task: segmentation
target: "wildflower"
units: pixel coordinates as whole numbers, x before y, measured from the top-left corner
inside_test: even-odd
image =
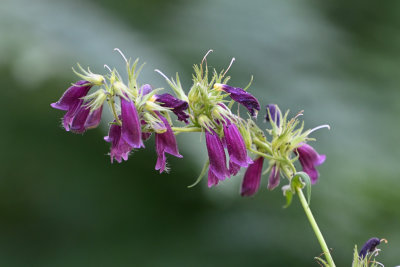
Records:
[[[208,153],[210,165],[209,174],[209,183],[210,185],[210,180],[215,181],[215,176],[219,180],[224,180],[231,175],[230,174],[226,166],[226,160],[224,148],[220,138],[213,130],[209,130],[211,131],[206,131],[206,142]],[[218,183],[213,182],[212,185],[216,184]],[[211,172],[211,177],[210,175]]]
[[[259,188],[260,184],[262,170],[264,159],[263,157],[258,157],[260,158],[255,159],[253,163],[249,165],[245,173],[242,184],[241,189],[241,196],[251,196],[257,192]]]
[[[128,144],[134,148],[144,147],[142,140],[141,128],[141,124],[139,118],[134,102],[130,99],[128,100],[120,96],[121,104],[121,116],[122,124],[121,133],[124,139]]]
[[[314,148],[307,144],[303,143],[300,147],[296,148],[294,152],[299,156],[299,160],[302,166],[304,172],[305,172],[310,176],[312,184],[314,184],[318,181],[319,174],[315,167],[320,165],[325,161],[326,157],[325,155],[319,155],[314,149]]]
[[[166,107],[171,108],[173,113],[178,117],[178,120],[183,121],[187,124],[189,123],[188,119],[189,115],[184,111],[187,110],[189,106],[187,102],[176,98],[170,94],[167,93],[159,95],[155,95],[155,101],[160,102],[162,107]]]
[[[122,161],[122,159],[127,160],[129,154],[133,147],[126,141],[121,133],[122,133],[122,127],[118,125],[114,122],[110,127],[109,131],[108,136],[104,137],[104,141],[111,143],[111,148],[110,155],[112,164],[114,157],[120,164]]]
[[[51,104],[51,108],[52,107],[56,109],[63,110],[67,111],[63,118],[63,125],[66,131],[69,131],[72,123],[75,117],[79,111],[83,112],[81,107],[84,101],[82,98],[87,95],[92,86],[90,82],[85,80],[81,80],[76,82],[73,86],[69,87],[62,96],[57,102]]]
[[[257,117],[257,114],[260,109],[260,105],[257,99],[252,95],[241,88],[228,86],[229,85],[216,83],[214,86],[215,89],[224,91],[229,94],[232,99],[246,107],[246,109],[250,112],[251,116],[256,117]]]
[[[281,116],[279,109],[278,110],[277,105],[273,104],[268,104],[266,107],[266,115],[265,120],[269,122],[269,121],[273,121],[276,125],[278,127],[280,126],[280,122]]]
[[[155,134],[156,142],[156,152],[158,156],[158,157],[155,169],[160,171],[161,174],[166,168],[166,158],[165,153],[168,153],[175,156],[179,158],[180,158],[184,157],[179,153],[176,141],[175,136],[167,119],[164,117],[158,112],[156,112],[156,113],[160,119],[164,124],[166,129],[166,131],[162,133],[157,133]]]
[[[225,140],[229,156],[230,169],[232,168],[233,170],[237,169],[237,164],[239,167],[246,167],[253,162],[247,154],[246,146],[242,137],[236,125],[231,123],[229,123],[224,125],[223,129],[224,129]],[[237,171],[233,171],[233,173],[237,173]],[[232,175],[232,170],[231,173]]]
[[[359,257],[364,259],[369,252],[373,252],[376,248],[381,242],[382,241],[378,238],[374,237],[374,238],[369,239],[363,246],[359,253]]]
[[[139,90],[139,94],[143,96],[146,95],[152,91],[152,88],[150,84],[144,84]]]
[[[278,168],[276,164],[274,164],[271,169],[271,170],[268,183],[268,189],[271,190],[272,190],[278,186],[280,181],[280,177],[279,166]]]

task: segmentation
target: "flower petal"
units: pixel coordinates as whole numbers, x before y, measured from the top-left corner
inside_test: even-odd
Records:
[[[142,140],[141,129],[141,125],[137,111],[133,101],[131,100],[127,100],[120,96],[121,104],[121,110],[122,130],[121,128],[123,138],[134,148],[144,147]]]
[[[253,162],[251,159],[247,154],[247,150],[243,138],[240,133],[236,125],[234,124],[230,124],[228,125],[224,125],[225,142],[226,142],[228,152],[229,156],[229,160],[233,162],[242,167],[246,167]]]
[[[326,155],[320,155],[315,151],[313,147],[307,144],[303,143],[301,146],[296,149],[295,148],[295,153],[298,154],[300,163],[301,163],[304,172],[305,172],[310,176],[312,184],[314,184],[318,181],[319,174],[315,167],[322,164],[326,159]]]
[[[251,164],[248,167],[244,176],[241,188],[241,196],[251,196],[257,192],[259,188],[260,184],[262,170],[264,159],[263,157],[259,157]]]
[[[268,184],[268,189],[271,190],[272,190],[278,186],[280,182],[280,175],[279,168],[275,165],[273,165],[273,166],[270,173]]]
[[[235,101],[241,104],[246,107],[246,109],[250,112],[251,116],[256,117],[257,113],[260,109],[260,105],[257,99],[251,94],[247,92],[241,88],[236,87],[232,87],[225,84],[217,84],[213,87],[219,88],[224,91],[230,94],[230,97]]]
[[[155,95],[157,103],[158,102],[160,102],[162,107],[166,107],[171,108],[173,113],[178,117],[178,120],[183,121],[186,123],[186,124],[190,122],[188,121],[189,115],[184,111],[187,110],[189,106],[187,102],[176,98],[170,94],[167,93],[159,95]]]
[[[210,164],[210,168],[216,177],[220,180],[226,180],[224,179],[230,176],[230,175],[228,170],[226,166],[226,158],[224,148],[222,143],[218,135],[213,131],[212,132],[206,131],[206,142],[207,148]]]
[[[87,95],[92,86],[90,82],[83,80],[77,82],[72,86],[67,89],[62,96],[57,102],[51,104],[51,107],[62,110],[69,110],[72,108],[70,107],[75,107],[77,102],[83,102],[83,100],[79,99]]]

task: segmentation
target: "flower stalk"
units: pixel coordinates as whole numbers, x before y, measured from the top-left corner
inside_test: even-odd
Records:
[[[323,236],[312,213],[310,208],[305,197],[301,188],[300,187],[296,187],[296,191],[299,198],[301,204],[303,208],[311,226],[317,238],[327,262],[329,267],[334,267],[337,265],[335,265],[327,245]]]

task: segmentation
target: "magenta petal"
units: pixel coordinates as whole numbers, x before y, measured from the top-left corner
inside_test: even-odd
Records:
[[[324,155],[320,155],[315,151],[313,147],[309,145],[304,143],[294,151],[296,152],[294,153],[298,154],[300,163],[301,163],[304,172],[308,174],[311,180],[312,184],[314,184],[318,181],[319,174],[315,167],[320,165],[326,160],[326,156]]]
[[[141,136],[141,125],[137,111],[133,101],[124,99],[123,97],[120,97],[121,103],[121,111],[122,129],[121,129],[124,140],[130,145],[134,148],[144,147]]]
[[[120,163],[122,159],[127,160],[129,154],[132,149],[132,148],[123,138],[121,134],[121,126],[114,124],[113,123],[110,127],[108,136],[104,137],[104,140],[111,143],[111,149],[110,153],[111,161],[112,163],[114,158]]]
[[[231,161],[229,161],[229,173],[233,176],[235,176],[240,170],[241,166]]]
[[[144,84],[139,90],[139,94],[143,96],[146,95],[152,91],[152,88],[150,84]]]
[[[240,133],[236,125],[235,124],[232,124],[228,125],[224,125],[224,129],[225,139],[229,156],[231,161],[242,167],[246,167],[253,162],[249,156],[247,154],[247,150],[243,138]]]
[[[86,128],[85,127],[85,123],[87,119],[90,112],[90,109],[86,107],[82,106],[78,109],[78,110],[72,121],[71,126],[70,128],[72,132],[78,133],[82,133],[85,132]]]
[[[162,116],[159,112],[155,112],[163,123],[166,130],[164,133],[156,133],[156,152],[158,156],[158,157],[155,169],[160,171],[161,174],[165,169],[166,167],[166,158],[165,153],[168,153],[175,156],[179,158],[180,158],[184,157],[179,153],[177,144],[176,139],[171,127],[166,118]]]
[[[241,188],[241,196],[251,196],[257,192],[259,188],[260,184],[262,170],[264,159],[263,157],[259,157],[251,164],[248,167],[244,176]]]
[[[279,168],[276,167],[276,165],[273,165],[273,166],[270,173],[268,184],[268,189],[271,190],[272,190],[278,186],[280,181],[280,175]]]
[[[94,110],[90,113],[89,114],[84,126],[87,130],[88,129],[96,128],[99,124],[101,120],[103,106],[101,106],[101,107],[95,110]]]
[[[236,87],[232,87],[225,84],[222,84],[221,89],[226,92],[229,93],[231,98],[235,101],[241,104],[246,107],[246,108],[253,117],[257,117],[257,113],[260,109],[260,105],[257,99],[252,95],[241,88]]]
[[[211,133],[207,131],[206,132],[206,142],[207,148],[210,164],[210,168],[214,174],[219,180],[223,180],[228,177],[230,176],[230,174],[227,168],[226,163],[226,158],[224,148],[222,143],[219,137],[214,131]]]
[[[219,182],[219,180],[212,171],[213,170],[209,169],[208,174],[208,186],[209,188],[213,186],[218,184]]]
[[[161,106],[171,108],[173,113],[178,117],[178,120],[183,121],[184,121],[186,124],[190,122],[188,121],[189,115],[184,111],[187,110],[189,106],[187,102],[176,98],[170,94],[167,93],[159,95],[155,95],[156,99],[156,101],[161,103]]]
[[[83,100],[79,99],[87,95],[92,86],[89,81],[86,81],[82,80],[77,82],[72,86],[67,89],[62,96],[57,102],[51,104],[51,107],[62,110],[70,110],[72,106],[73,107],[75,106],[76,102],[83,101]]]

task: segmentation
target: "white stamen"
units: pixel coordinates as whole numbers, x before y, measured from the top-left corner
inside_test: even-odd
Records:
[[[310,134],[315,131],[323,128],[328,128],[326,129],[330,130],[330,126],[326,124],[327,125],[321,125],[314,128],[310,130],[308,134]]]
[[[159,70],[157,69],[153,70],[158,73],[162,76],[168,81],[171,82],[169,78],[163,73]]]
[[[112,71],[110,67],[106,64],[104,64],[104,68],[107,69],[111,74],[112,72]]]
[[[213,52],[213,50],[212,49],[208,50],[208,51],[203,58],[201,62],[201,65],[202,67],[204,60],[206,63],[206,59],[209,53]]]
[[[226,76],[224,75],[228,72],[232,65],[235,60],[235,58],[233,57],[228,67],[222,76]]]
[[[124,61],[128,64],[128,60],[127,59],[120,49],[118,48],[114,48],[114,51],[116,51],[123,57]]]

